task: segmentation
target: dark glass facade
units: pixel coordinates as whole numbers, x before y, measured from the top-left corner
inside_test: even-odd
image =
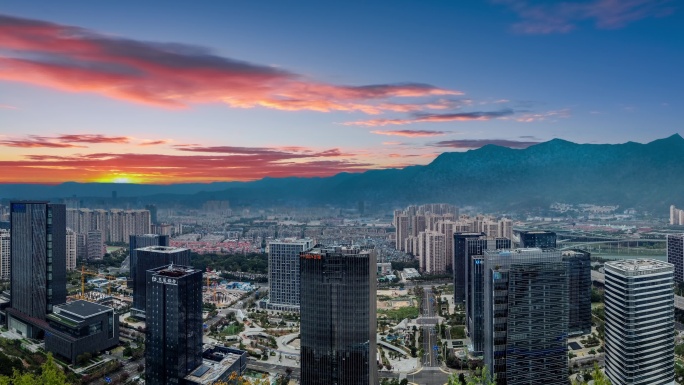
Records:
[[[143,235],[130,235],[129,240],[129,252],[130,274],[130,283],[127,285],[132,288],[136,279],[138,273],[137,264],[137,254],[136,249],[152,246],[169,246],[169,235],[145,234]],[[145,270],[142,270],[143,279],[145,279]]]
[[[678,284],[684,282],[684,234],[667,234],[667,261],[674,265],[674,281]]]
[[[77,300],[54,307],[54,312],[47,315],[47,320],[50,326],[45,333],[45,349],[74,363],[79,355],[86,353],[96,353],[116,346],[119,342],[119,323],[118,316],[113,308],[81,300]]]
[[[566,385],[568,381],[567,337],[568,323],[568,292],[567,263],[563,261],[559,251],[536,250],[516,250],[486,251],[484,256],[485,284],[485,340],[484,363],[490,368],[497,383],[509,385]]]
[[[532,248],[551,249],[555,249],[556,247],[557,236],[555,232],[549,231],[519,231],[519,248]]]
[[[147,297],[145,359],[145,384],[153,385],[184,384],[184,378],[202,364],[202,272],[187,266],[171,265],[148,270],[146,274],[148,287],[146,293]]]
[[[362,385],[375,384],[377,380],[376,341],[376,251],[357,247],[341,247],[321,248],[317,247],[300,255],[301,294],[300,299],[301,329],[301,385]]]
[[[568,287],[569,293],[568,297],[569,307],[568,334],[572,335],[590,334],[592,325],[591,302],[591,262],[590,258],[591,254],[582,250],[568,250],[562,252],[563,260],[567,263],[568,271]]]
[[[47,202],[23,201],[19,202],[11,202],[11,294],[11,308],[25,316],[45,321],[46,314],[52,311],[54,305],[66,303],[66,207],[62,204],[51,204]]]
[[[148,270],[171,264],[176,264],[186,266],[190,266],[190,253],[189,249],[172,247],[156,246],[150,246],[142,248],[135,249],[136,258],[135,265],[131,258],[131,270],[135,269],[135,278],[134,278],[132,315],[141,318],[145,318],[146,300],[146,292],[147,278],[145,272]]]
[[[470,238],[466,240],[466,245],[469,263],[466,273],[468,278],[466,282],[466,319],[472,345],[471,350],[473,354],[479,355],[483,353],[484,345],[484,289],[483,260],[482,256],[486,250],[510,249],[512,240],[505,238],[486,239],[482,237],[480,238]]]
[[[453,264],[454,278],[454,300],[456,304],[463,304],[466,300],[466,290],[467,272],[468,258],[467,239],[477,239],[486,235],[483,233],[472,233],[458,232],[454,234],[454,260]]]

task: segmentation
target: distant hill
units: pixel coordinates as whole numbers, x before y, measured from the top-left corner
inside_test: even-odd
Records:
[[[135,196],[144,201],[175,201],[198,204],[209,199],[228,199],[234,204],[259,205],[282,204],[298,205],[317,204],[353,205],[360,200],[374,205],[393,207],[410,203],[445,202],[461,205],[476,205],[492,209],[506,209],[546,207],[552,202],[618,204],[622,207],[651,208],[661,210],[671,204],[684,205],[684,140],[679,134],[645,144],[630,142],[622,144],[579,144],[556,139],[523,149],[513,149],[492,145],[469,151],[443,153],[428,165],[407,167],[403,169],[374,170],[356,174],[344,173],[324,178],[266,178],[258,181],[203,184],[149,185],[67,183],[55,186],[17,185],[0,185],[0,198],[55,198],[76,196],[111,197],[111,191],[116,190],[119,197]]]

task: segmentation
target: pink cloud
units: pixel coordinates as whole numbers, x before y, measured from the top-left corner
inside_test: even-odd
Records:
[[[139,142],[139,146],[152,146],[166,144],[170,142],[167,140],[147,140],[149,141],[144,141],[140,143]]]
[[[98,144],[125,144],[130,142],[130,138],[122,136],[110,136],[98,134],[64,134],[52,137],[48,136],[30,135],[24,138],[16,139],[18,138],[10,139],[0,140],[0,146],[24,148],[83,148],[87,147],[79,143]]]
[[[385,131],[381,131],[377,130],[375,131],[371,131],[371,133],[381,135],[395,136],[410,137],[427,137],[442,136],[447,134],[449,132],[442,131],[420,130],[405,130]]]
[[[436,114],[428,114],[420,113],[408,118],[386,119],[376,119],[348,122],[343,125],[371,127],[393,125],[404,125],[425,122],[443,122],[466,121],[486,121],[492,119],[505,117],[514,114],[514,111],[509,109],[503,109],[505,110],[482,112],[483,111]]]
[[[388,111],[419,109],[421,105],[441,106],[439,102],[433,104],[432,97],[463,94],[461,92],[418,83],[381,84],[357,86],[334,85],[308,79],[295,73],[270,66],[259,65],[217,55],[202,47],[170,43],[158,43],[111,37],[81,28],[40,21],[0,15],[0,79],[34,84],[72,92],[90,92],[125,101],[179,109],[197,103],[224,103],[235,108],[249,108],[260,107],[283,110],[342,111],[358,111],[373,115]],[[391,98],[431,98],[414,106],[394,103]]]

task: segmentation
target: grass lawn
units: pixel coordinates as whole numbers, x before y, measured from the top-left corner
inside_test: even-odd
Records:
[[[394,309],[382,309],[377,311],[378,316],[384,316],[389,319],[395,320],[396,321],[400,321],[406,318],[417,318],[419,314],[419,308],[411,306],[409,307],[405,307]]]

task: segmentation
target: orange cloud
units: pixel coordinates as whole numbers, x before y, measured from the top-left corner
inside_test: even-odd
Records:
[[[416,98],[463,94],[458,91],[448,90],[425,84],[413,83],[385,84],[358,86],[342,86],[313,81],[289,71],[219,56],[202,47],[170,43],[156,43],[106,36],[86,29],[40,21],[0,15],[0,79],[29,83],[74,92],[91,92],[126,101],[180,109],[194,103],[209,103],[222,102],[234,108],[262,107],[282,110],[343,111],[358,111],[373,115],[388,111],[417,109],[422,105],[443,105],[430,101],[412,106],[403,106],[393,103],[389,99],[407,97]]]
[[[375,134],[392,136],[413,137],[430,137],[446,135],[448,133],[444,131],[418,130],[405,130],[385,131],[381,131],[377,130],[375,131],[371,131],[371,133]]]
[[[286,177],[295,175],[304,177],[317,176],[328,176],[343,172],[358,172],[378,167],[371,163],[358,161],[350,154],[337,149],[319,151],[301,147],[286,150],[281,148],[214,147],[182,149],[193,154],[178,155],[126,153],[122,154],[112,153],[77,154],[64,156],[52,155],[26,155],[23,159],[17,160],[0,161],[0,168],[4,169],[0,176],[0,183],[30,182],[53,183],[68,181],[78,181],[82,182],[113,179],[111,177],[123,178],[127,176],[144,183],[165,183],[199,181],[206,182],[212,181],[253,180],[265,177]]]

